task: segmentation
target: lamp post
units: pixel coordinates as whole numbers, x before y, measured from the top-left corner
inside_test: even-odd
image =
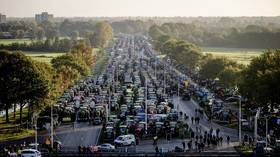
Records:
[[[54,141],[53,134],[53,105],[51,105],[51,148],[53,148],[53,142],[54,144],[53,139]]]
[[[242,120],[241,122],[242,117],[241,108],[242,107],[241,102],[241,96],[239,96],[239,143],[241,146],[242,140],[241,130],[241,126]]]
[[[266,149],[268,145],[268,117],[266,115]]]
[[[238,100],[239,105],[239,109],[238,122],[239,123],[238,126],[238,135],[239,143],[241,146],[242,142],[242,133],[241,135],[242,131],[241,129],[242,125],[241,126],[242,122],[242,114],[241,109],[242,107],[241,96],[236,97],[232,98],[234,100]],[[215,81],[217,79],[216,77]]]
[[[146,122],[145,127],[145,131],[147,135],[147,113],[148,115],[147,110],[147,80],[145,77],[145,124]]]

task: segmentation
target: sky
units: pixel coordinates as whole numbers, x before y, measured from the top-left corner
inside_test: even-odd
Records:
[[[35,13],[39,13],[46,11],[52,14],[56,17],[93,17],[108,16],[112,17],[119,16],[280,16],[280,0],[0,0],[0,13],[5,14],[9,17],[34,17]]]

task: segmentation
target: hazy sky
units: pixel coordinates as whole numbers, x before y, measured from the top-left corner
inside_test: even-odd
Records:
[[[9,17],[33,17],[35,13],[39,13],[45,11],[52,13],[56,17],[66,16],[70,17],[77,16],[280,16],[280,0],[0,0],[0,13],[4,13]]]

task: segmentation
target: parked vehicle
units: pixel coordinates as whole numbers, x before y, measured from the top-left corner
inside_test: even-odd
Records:
[[[39,150],[33,149],[24,149],[22,152],[21,157],[41,157],[41,152],[37,151]]]
[[[135,136],[131,134],[127,134],[129,135],[122,135],[117,137],[114,141],[115,145],[118,146],[122,146],[135,145],[136,143]]]
[[[96,147],[98,147],[98,151],[105,152],[111,152],[115,151],[115,146],[112,145],[108,143],[103,143],[105,144],[102,144],[98,146]]]

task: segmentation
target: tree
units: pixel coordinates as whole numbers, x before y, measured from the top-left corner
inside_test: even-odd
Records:
[[[86,63],[86,65],[90,67],[90,69],[93,65],[94,61],[93,55],[93,51],[91,47],[84,42],[80,42],[82,43],[79,43],[75,45],[71,48],[70,53],[74,55],[75,57],[80,58]]]
[[[39,27],[36,32],[35,35],[37,39],[42,40],[44,38],[45,34],[45,32],[43,28]]]
[[[22,30],[17,30],[16,33],[16,38],[23,38],[24,36],[24,31]]]
[[[197,46],[186,41],[181,40],[177,40],[173,38],[171,38],[163,44],[162,48],[161,48],[163,53],[168,55],[171,59],[173,59],[177,61],[177,63],[185,65],[190,69],[194,69],[198,64],[202,54],[201,55],[200,50]]]
[[[12,53],[5,51],[1,53],[1,65],[0,69],[1,73],[1,85],[2,85],[1,89],[8,90],[6,91],[9,95],[5,94],[4,95],[5,91],[1,91],[1,102],[7,105],[12,102],[13,103],[18,103],[20,106],[20,124],[22,124],[22,110],[25,104],[45,98],[48,93],[49,89],[48,82],[44,77],[38,70],[30,58],[25,56],[24,54],[20,52]],[[6,120],[8,123],[8,119],[6,116]],[[12,96],[13,100],[10,99]]]
[[[77,31],[75,31],[71,33],[71,39],[73,40],[77,40],[79,36],[79,32]]]
[[[223,71],[220,72],[217,76],[219,79],[220,83],[224,85],[224,86],[228,88],[233,87],[237,85],[239,80],[240,80],[241,72],[242,69],[241,68],[236,66],[237,67],[232,66],[228,66],[224,68]]]
[[[242,76],[241,81],[239,87],[242,94],[243,95],[257,104],[255,107],[259,106],[264,108],[264,110],[268,111],[269,107],[272,112],[276,104],[280,105],[280,99],[279,95],[280,91],[280,86],[279,82],[280,78],[280,50],[278,49],[276,50],[269,50],[264,53],[260,56],[253,59],[250,65],[242,72]]]
[[[203,79],[214,79],[219,76],[217,75],[222,72],[225,68],[227,63],[225,62],[227,62],[226,58],[211,58],[213,57],[206,59],[205,63],[202,65],[201,66],[200,70],[200,74]]]
[[[156,40],[161,36],[166,34],[161,30],[159,26],[155,25],[154,25],[150,27],[149,31],[149,35],[155,40]]]
[[[101,48],[105,48],[110,43],[113,38],[113,30],[111,26],[108,22],[100,22],[96,24],[95,32],[93,36],[93,37],[90,38],[92,46],[93,45]]]

